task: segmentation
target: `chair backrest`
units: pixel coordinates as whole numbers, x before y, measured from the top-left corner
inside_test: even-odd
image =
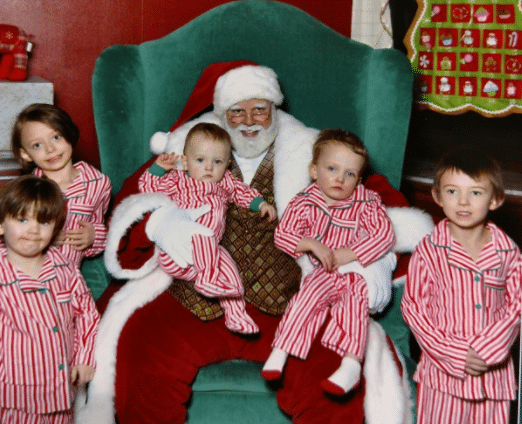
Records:
[[[245,0],[225,4],[207,12],[165,37],[138,45],[119,45],[108,48],[97,60],[93,77],[93,99],[95,120],[103,172],[111,178],[115,192],[119,191],[124,180],[150,157],[149,138],[157,131],[167,131],[178,117],[204,68],[214,62],[247,59],[275,69],[285,98],[284,109],[309,126],[317,128],[344,128],[355,132],[365,142],[370,154],[370,164],[374,171],[386,176],[394,187],[399,188],[412,103],[412,75],[410,62],[401,52],[391,49],[376,50],[342,36],[299,9],[278,1]]]

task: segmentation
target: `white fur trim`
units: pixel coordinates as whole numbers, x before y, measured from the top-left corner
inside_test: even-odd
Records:
[[[78,412],[76,418],[76,424],[114,424],[115,368],[117,347],[119,336],[126,322],[135,311],[155,299],[168,288],[172,281],[171,277],[164,272],[161,268],[157,267],[154,271],[142,278],[128,281],[111,299],[99,325],[95,351],[95,356],[97,368],[94,378],[89,384],[87,405],[84,396],[79,397],[75,408]]]
[[[146,213],[157,209],[163,206],[172,205],[173,202],[164,194],[158,193],[148,193],[132,195],[123,200],[115,209],[112,216],[107,236],[107,243],[104,255],[105,264],[109,272],[116,277],[123,279],[140,278],[150,273],[157,266],[158,249],[155,249],[154,255],[140,268],[136,270],[123,269],[120,264],[118,258],[118,251],[120,241],[131,225],[142,218]]]
[[[406,274],[402,276],[392,280],[392,283],[393,287],[397,287],[402,286],[405,284],[406,280]]]
[[[417,244],[428,234],[434,229],[434,223],[432,217],[427,213],[419,209],[408,207],[390,207],[385,210],[392,223],[393,229],[396,236],[396,242],[391,250],[397,253],[413,252]]]
[[[226,110],[237,103],[251,99],[261,99],[268,100],[278,106],[282,103],[283,97],[277,80],[277,76],[273,70],[267,67],[262,66],[246,65],[229,71],[222,75],[217,81],[215,86],[213,103],[214,105],[214,113],[219,116],[223,116]]]
[[[274,194],[278,212],[280,218],[293,197],[310,184],[311,180],[308,169],[312,158],[312,147],[320,130],[308,127],[292,116],[278,109],[277,115],[279,131],[274,144]]]
[[[409,424],[413,422],[411,391],[404,362],[400,352],[396,350],[403,367],[403,376],[401,377],[392,352],[386,341],[386,334],[380,325],[374,321],[370,320],[368,339],[363,372],[366,380],[366,392],[364,402],[365,420],[366,424]]]

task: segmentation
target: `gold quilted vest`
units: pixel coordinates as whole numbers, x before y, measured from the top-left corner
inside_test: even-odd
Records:
[[[277,221],[270,222],[265,218],[261,218],[259,213],[231,204],[227,212],[227,220],[225,232],[220,244],[227,249],[235,261],[245,288],[245,300],[262,311],[272,315],[281,315],[284,311],[290,298],[298,291],[301,275],[301,271],[294,259],[275,248],[273,239]],[[204,297],[195,291],[193,282],[175,279],[167,291],[176,298],[193,313],[204,321],[218,318],[223,314],[217,299]],[[252,181],[251,186],[261,192],[264,199],[274,205],[273,180],[273,147],[269,148]],[[241,172],[236,162],[232,160],[230,169],[233,175],[242,179]]]

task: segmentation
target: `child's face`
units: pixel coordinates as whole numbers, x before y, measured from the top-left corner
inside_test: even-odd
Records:
[[[364,162],[364,158],[354,152],[347,146],[337,143],[329,143],[323,147],[316,164],[311,164],[309,169],[310,175],[316,182],[324,197],[328,205],[340,200],[346,199],[351,196],[355,189],[361,178],[361,173]]]
[[[438,192],[434,189],[432,191],[433,198],[438,205],[441,206],[446,216],[452,224],[463,229],[473,229],[485,225],[489,211],[496,209],[502,204],[502,200],[498,200],[493,197],[493,187],[491,181],[485,175],[476,180],[461,171],[448,170],[441,176],[440,185]]]
[[[0,225],[0,235],[3,235],[4,241],[7,251],[9,257],[23,260],[23,259],[36,258],[40,256],[50,243],[53,237],[55,222],[41,223],[35,219],[32,209],[26,217],[19,217],[15,218],[10,216],[6,217]]]
[[[47,124],[39,122],[26,122],[23,126],[21,132],[21,140],[22,148],[20,153],[22,158],[29,162],[34,162],[36,166],[40,168],[44,171],[58,171],[62,169],[72,161],[72,146],[60,134]]]
[[[190,177],[200,181],[209,182],[217,182],[221,180],[230,162],[230,147],[224,142],[212,139],[203,134],[196,133],[190,141],[189,145],[182,157],[182,161],[184,168],[188,173]]]

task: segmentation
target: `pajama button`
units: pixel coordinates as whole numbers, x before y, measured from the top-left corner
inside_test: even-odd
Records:
[[[53,327],[52,331],[54,332],[58,332],[59,330],[60,329],[56,326],[54,327]]]
[[[480,275],[479,277],[478,275],[474,277],[474,279],[477,283],[478,282],[481,280]]]
[[[475,307],[477,310],[480,310],[482,306],[480,304],[476,304]]]
[[[64,370],[65,369],[65,365],[64,364],[60,364],[58,368],[60,371]]]

